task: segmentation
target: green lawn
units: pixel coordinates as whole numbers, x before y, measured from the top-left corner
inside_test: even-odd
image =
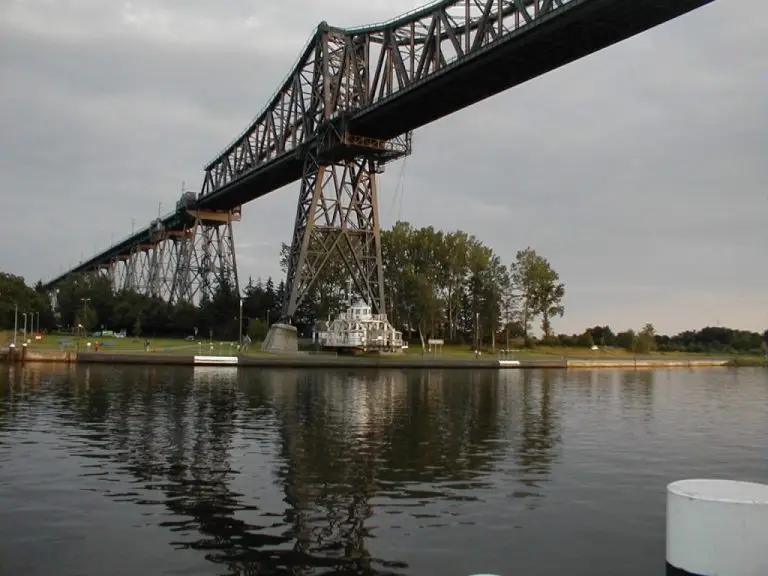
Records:
[[[91,351],[95,350],[95,342],[101,342],[101,351],[112,353],[144,353],[144,346],[147,339],[150,344],[149,352],[156,353],[193,355],[197,354],[214,355],[231,355],[236,353],[237,343],[226,343],[214,342],[212,346],[207,342],[189,341],[182,339],[152,338],[123,338],[105,337],[101,338],[89,337],[80,337],[53,334],[45,336],[41,341],[32,341],[29,345],[29,350],[71,350],[88,351],[87,342],[91,343]]]
[[[193,355],[237,355],[237,342],[221,341],[207,342],[162,338],[116,338],[112,337],[90,338],[53,334],[44,337],[41,341],[30,341],[29,350],[87,350],[87,342],[94,344],[97,340],[103,343],[100,351],[112,353],[144,353],[144,344],[147,339],[150,343],[150,353]],[[592,350],[584,348],[558,347],[549,347],[543,346],[530,349],[517,350],[501,356],[498,351],[485,350],[479,358],[484,359],[500,358],[521,359],[543,359],[556,357],[560,358],[589,359],[630,358],[632,354],[622,349],[608,349]],[[452,345],[443,347],[437,352],[422,351],[421,347],[417,341],[404,351],[404,357],[415,360],[424,357],[471,359],[475,357],[474,353],[468,346]],[[699,354],[675,352],[636,355],[642,357],[663,359],[686,358],[735,358],[730,354]],[[765,365],[765,359],[759,356],[737,356],[737,363],[745,365]],[[255,357],[263,354],[260,342],[254,342],[245,353]],[[299,344],[303,350],[308,350],[309,341],[303,340]]]

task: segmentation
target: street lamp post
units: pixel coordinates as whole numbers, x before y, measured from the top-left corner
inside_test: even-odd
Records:
[[[26,337],[27,329],[27,319],[28,313],[24,312],[26,313],[21,314],[23,315],[23,343],[26,343],[27,335]]]
[[[479,312],[476,312],[475,317],[475,349],[479,351],[480,345],[479,322]]]
[[[83,332],[87,334],[87,317],[88,303],[90,300],[90,298],[80,298],[81,302],[83,302],[83,323],[82,321]]]
[[[243,340],[243,300],[241,296],[239,299],[239,348],[242,352]]]
[[[15,348],[17,343],[18,323],[18,306],[16,303],[14,307],[15,308],[14,315],[14,346]]]

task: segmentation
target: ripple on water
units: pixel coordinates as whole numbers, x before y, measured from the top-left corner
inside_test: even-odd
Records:
[[[768,379],[765,371],[571,372],[394,372],[208,371],[154,367],[93,367],[30,369],[0,372],[0,504],[6,520],[0,527],[5,569],[17,574],[102,573],[106,554],[113,573],[224,574],[466,574],[477,572],[556,574],[609,574],[618,562],[629,576],[663,571],[664,485],[683,476],[735,477],[767,482]]]

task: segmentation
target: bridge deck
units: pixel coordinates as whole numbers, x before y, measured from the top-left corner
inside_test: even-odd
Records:
[[[391,138],[425,125],[475,103],[668,21],[709,3],[714,0],[570,0],[567,5],[540,18],[536,25],[523,27],[450,64],[386,98],[351,114],[349,130],[356,135],[380,138]],[[197,206],[202,209],[228,210],[258,198],[300,179],[302,175],[302,158],[300,148],[289,151],[254,169],[228,184],[200,198]],[[145,228],[48,283],[48,288],[61,281],[67,274],[85,271],[129,252],[131,248],[148,240],[149,228]],[[166,216],[163,221],[167,227],[180,226],[184,214]]]
[[[390,138],[425,125],[466,107],[649,29],[709,3],[714,0],[678,0],[663,2],[656,0],[574,0],[573,5],[562,11],[554,12],[534,26],[524,27],[482,50],[428,76],[419,83],[355,114],[350,123],[350,130],[356,134],[380,138]],[[207,208],[225,209],[244,204],[300,179],[302,174],[302,160],[296,152],[290,152],[257,168],[234,182],[201,199],[201,205]]]

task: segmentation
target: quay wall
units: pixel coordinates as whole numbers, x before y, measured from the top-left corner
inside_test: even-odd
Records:
[[[698,368],[732,365],[732,361],[725,359],[696,359],[686,358],[664,359],[608,359],[604,358],[588,359],[570,359],[562,357],[535,359],[466,359],[431,357],[348,357],[317,354],[233,356],[211,356],[152,353],[128,353],[10,350],[0,350],[0,363],[21,363],[40,362],[125,365],[214,366],[277,368],[323,368],[424,369],[528,369],[532,368],[565,369],[589,369],[604,368],[611,369]]]

